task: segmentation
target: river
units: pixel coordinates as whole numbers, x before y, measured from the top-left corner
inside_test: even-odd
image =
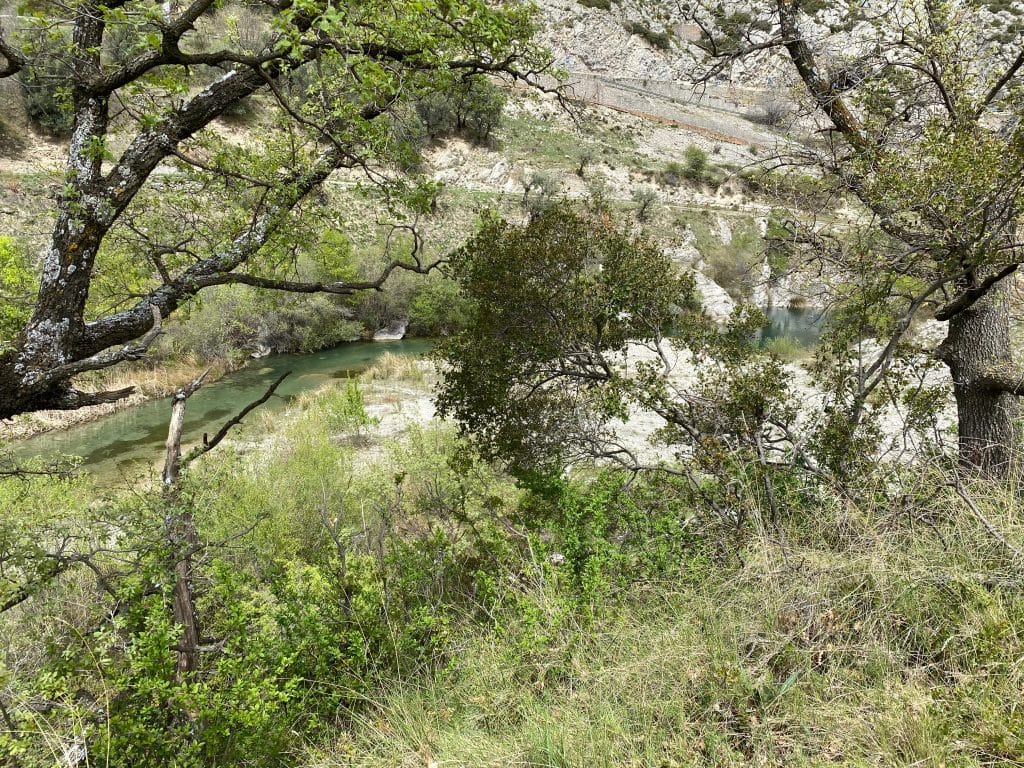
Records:
[[[801,347],[813,348],[818,342],[821,336],[826,318],[825,310],[810,308],[769,308],[762,310],[767,318],[767,325],[755,334],[754,342],[759,347],[763,347],[773,339],[783,338],[791,340]]]
[[[274,380],[286,371],[293,371],[277,390],[277,395],[261,407],[260,411],[278,411],[299,393],[319,388],[329,382],[363,370],[384,354],[422,355],[433,346],[430,340],[407,340],[381,343],[351,343],[310,354],[277,354],[253,361],[244,367],[204,386],[188,400],[183,442],[198,442],[204,432],[214,433],[225,420],[262,395]],[[40,457],[48,459],[64,455],[81,456],[82,468],[100,477],[128,479],[151,469],[160,456],[166,439],[171,398],[162,398],[118,411],[94,421],[18,441],[10,446],[16,459],[23,461]]]
[[[261,411],[278,411],[299,393],[316,389],[331,381],[365,369],[383,354],[422,355],[433,346],[430,340],[406,340],[386,343],[350,343],[311,354],[279,354],[253,361],[241,369],[203,387],[189,399],[183,440],[187,444],[200,440],[204,432],[212,433],[228,418],[262,395],[273,381],[285,371],[293,371],[278,389],[277,396],[261,407]],[[149,471],[160,458],[166,437],[170,412],[170,398],[162,398],[121,410],[91,422],[17,441],[10,446],[16,460],[51,459],[64,455],[81,457],[83,469],[106,479],[130,479],[140,473]],[[820,309],[767,309],[768,325],[757,334],[755,341],[760,347],[773,338],[790,338],[802,346],[813,347],[820,335],[824,316]]]

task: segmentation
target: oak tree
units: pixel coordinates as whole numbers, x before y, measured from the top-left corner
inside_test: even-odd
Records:
[[[995,477],[1007,472],[1017,441],[1018,396],[1024,394],[1024,374],[1011,349],[1009,291],[1024,254],[1020,230],[1024,160],[1021,17],[1015,7],[976,0],[901,0],[895,3],[830,3],[817,0],[757,0],[741,9],[703,2],[687,7],[689,16],[701,29],[699,80],[707,82],[737,61],[781,56],[793,74],[801,102],[809,106],[815,132],[782,148],[789,161],[813,163],[853,205],[852,217],[837,228],[872,233],[866,237],[849,237],[843,247],[808,223],[792,228],[791,241],[808,247],[834,270],[853,273],[861,289],[856,299],[869,319],[856,332],[882,338],[882,351],[852,371],[848,414],[855,423],[866,399],[888,373],[913,321],[928,316],[947,324],[945,338],[932,352],[950,369],[957,409],[960,462]]]
[[[462,432],[485,457],[502,459],[522,479],[557,476],[566,464],[597,459],[637,472],[658,471],[680,476],[696,502],[730,522],[742,519],[750,508],[736,479],[741,473],[753,478],[770,517],[777,515],[774,476],[798,465],[814,470],[818,460],[790,438],[795,412],[791,403],[790,376],[778,359],[752,348],[751,335],[764,318],[741,312],[722,330],[696,306],[693,276],[681,273],[671,258],[643,236],[620,226],[604,209],[580,210],[563,203],[551,206],[522,227],[490,214],[475,237],[452,256],[449,268],[468,300],[466,329],[438,347],[447,370],[438,395],[439,411],[457,422]],[[671,449],[675,461],[664,462],[646,454],[634,431],[641,422],[656,441]]]
[[[319,0],[270,0],[225,8],[213,0],[159,3],[148,0],[74,0],[41,5],[43,9],[0,26],[0,78],[27,72],[63,72],[61,83],[52,83],[71,119],[66,165],[47,244],[39,259],[39,290],[30,315],[0,354],[0,419],[37,409],[69,409],[123,398],[131,391],[85,392],[73,385],[75,375],[140,357],[162,322],[205,287],[234,284],[309,293],[345,294],[378,288],[395,269],[429,270],[419,251],[392,258],[380,273],[363,280],[328,273],[324,279],[300,279],[289,258],[297,241],[317,228],[316,191],[338,169],[358,171],[372,184],[388,184],[390,167],[408,167],[409,148],[396,124],[416,100],[482,75],[534,80],[549,62],[530,42],[535,22],[529,7],[469,0],[338,3]],[[244,109],[256,97],[272,112],[264,127],[250,129],[239,141],[218,130],[216,121]],[[100,276],[115,273],[129,286],[116,302],[96,301]],[[423,201],[410,191],[411,205]]]

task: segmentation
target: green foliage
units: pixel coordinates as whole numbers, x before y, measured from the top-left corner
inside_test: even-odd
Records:
[[[711,169],[707,152],[695,145],[688,145],[683,152],[683,162],[672,161],[666,164],[665,168],[658,174],[659,181],[663,184],[674,187],[679,185],[685,181],[698,185],[708,182]]]
[[[763,252],[764,242],[756,222],[749,217],[723,219],[729,231],[728,241],[723,241],[718,218],[707,212],[701,212],[694,216],[688,217],[685,222],[688,229],[693,233],[695,247],[708,264],[711,278],[734,298],[741,299],[748,296],[753,285],[759,277],[758,270]]]
[[[699,183],[703,180],[708,169],[708,156],[706,152],[695,145],[688,145],[684,151],[684,164],[682,174],[685,179]]]
[[[35,42],[27,48],[31,57],[28,66],[17,75],[22,89],[24,107],[31,122],[42,131],[56,137],[65,137],[70,135],[73,119],[66,90],[70,76],[68,50],[71,44],[67,32],[60,27],[52,26],[40,33]]]
[[[561,183],[554,174],[541,171],[534,171],[524,184],[524,192],[522,200],[522,205],[532,220],[538,218],[555,204],[561,191]]]
[[[520,468],[552,461],[571,450],[579,437],[580,419],[606,420],[623,412],[624,401],[614,385],[617,378],[604,356],[624,349],[628,341],[657,338],[672,320],[674,307],[692,292],[692,284],[679,277],[671,261],[652,245],[616,227],[605,212],[581,213],[564,204],[546,210],[525,227],[516,227],[492,214],[486,216],[477,235],[452,256],[451,271],[471,301],[467,330],[442,344],[439,353],[449,367],[438,401],[441,412],[454,417],[489,458],[501,454]],[[561,369],[566,356],[578,355],[575,363]],[[612,383],[611,387],[594,387],[599,382]]]
[[[363,395],[351,381],[297,404],[256,454],[243,449],[211,454],[188,472],[179,507],[145,490],[98,500],[85,478],[0,478],[0,560],[3,564],[0,598],[34,578],[33,600],[0,616],[0,703],[16,727],[0,735],[0,755],[32,768],[52,765],[69,746],[111,766],[318,765],[342,763],[371,768],[430,759],[468,767],[559,760],[571,765],[617,764],[815,765],[827,754],[868,764],[1020,762],[1024,755],[1017,695],[1024,656],[1024,600],[1009,577],[1024,536],[1012,489],[967,484],[986,525],[932,467],[866,469],[849,483],[817,482],[812,492],[779,467],[767,469],[722,444],[718,467],[705,464],[699,489],[674,470],[634,476],[612,470],[533,476],[525,494],[445,429],[416,430],[369,459],[337,437],[361,421]],[[202,537],[193,577],[205,646],[198,671],[183,680],[174,673],[180,630],[170,618],[172,563],[163,531],[166,518],[190,508]],[[729,393],[709,386],[695,394],[716,404],[711,415],[740,429],[783,382],[748,377]],[[771,477],[782,514],[772,530],[734,526],[705,513],[709,493],[736,514],[757,505],[765,476]],[[734,382],[745,377],[739,324],[712,339]],[[92,557],[55,579],[44,570],[55,552]]]
[[[706,552],[697,538],[681,532],[694,512],[688,503],[689,493],[685,485],[668,476],[646,476],[638,480],[624,473],[607,470],[590,479],[566,479],[534,476],[529,484],[533,492],[525,498],[519,513],[526,527],[547,532],[549,539],[545,546],[551,560],[581,606],[592,616],[614,603],[613,594],[636,583],[665,580],[676,581],[689,579],[704,569]]]
[[[10,236],[0,235],[0,301],[0,349],[11,342],[27,321],[32,311],[32,303],[37,287],[38,276],[32,266],[23,245]]]
[[[658,175],[659,180],[662,184],[673,187],[679,186],[685,177],[686,170],[684,165],[675,161],[670,161]]]
[[[792,244],[793,234],[787,223],[791,218],[791,212],[785,209],[774,208],[769,214],[764,236],[765,244],[765,256],[773,279],[780,277],[788,272],[795,249]]]
[[[205,360],[236,359],[253,351],[272,349],[277,351],[312,352],[346,341],[357,339],[363,332],[362,324],[352,320],[352,312],[336,299],[325,296],[302,296],[231,286],[207,292],[180,316],[182,322],[169,323],[166,333],[159,343],[158,351],[172,358]]]
[[[433,140],[451,135],[459,135],[477,145],[486,146],[491,142],[493,133],[499,126],[507,98],[501,88],[483,77],[475,77],[459,83],[448,89],[435,91],[426,95],[416,103],[416,109],[427,136]]]
[[[409,303],[409,332],[415,335],[433,337],[449,336],[463,328],[468,320],[468,308],[466,299],[455,282],[449,279],[438,276],[432,276],[422,282]]]
[[[278,449],[256,468],[243,471],[245,457],[225,454],[218,462],[189,472],[179,501],[142,491],[110,501],[91,501],[82,481],[0,479],[0,501],[11,511],[0,524],[1,600],[28,584],[38,594],[31,612],[0,616],[0,635],[8,640],[0,664],[20,658],[14,678],[4,680],[3,707],[20,727],[0,740],[4,756],[17,752],[26,766],[52,764],[52,738],[76,743],[111,766],[293,765],[306,744],[323,739],[361,707],[367,693],[393,674],[446,664],[452,626],[467,615],[485,618],[503,598],[506,589],[497,570],[517,548],[502,540],[493,514],[514,503],[514,488],[487,467],[466,460],[465,448],[444,431],[413,434],[377,466],[354,473],[351,449],[335,440],[336,430],[351,433],[369,424],[358,383],[350,381],[307,402]],[[210,642],[193,674],[176,673],[178,628],[171,618],[174,555],[165,537],[164,521],[187,510],[194,516],[202,537],[202,555],[193,561],[199,626]],[[49,570],[51,547],[69,557],[67,578],[57,581]],[[40,699],[48,702],[44,713],[33,709]]]
[[[638,187],[633,194],[633,201],[635,204],[635,215],[638,221],[642,223],[648,222],[654,214],[660,202],[657,192],[650,188],[644,187]]]
[[[625,24],[626,31],[639,36],[645,40],[648,44],[655,48],[662,50],[670,50],[672,43],[672,38],[668,31],[664,30],[660,31],[655,31],[645,23],[640,21],[631,21]]]
[[[374,712],[338,745],[356,767],[375,768],[415,759],[426,748],[437,762],[479,767],[495,764],[620,765],[817,766],[825,759],[868,765],[965,765],[1019,761],[1022,747],[1015,691],[1021,671],[1021,598],[1014,586],[980,583],[979,567],[992,577],[1009,562],[973,537],[983,530],[968,510],[920,487],[915,471],[900,475],[904,484],[892,499],[927,505],[934,531],[890,512],[882,487],[896,478],[887,472],[855,490],[834,488],[808,503],[807,514],[766,535],[732,541],[702,529],[697,537],[719,553],[686,579],[648,582],[643,575],[610,595],[603,586],[598,610],[579,621],[579,605],[566,612],[555,576],[530,592],[539,610],[496,637],[490,632],[470,633],[458,666],[389,689]],[[577,528],[595,533],[616,514],[605,477],[590,487],[574,485]],[[1022,529],[1005,508],[1007,495],[986,506],[1019,542]],[[605,562],[618,543],[614,533],[588,554]],[[911,501],[901,494],[913,487],[925,492]],[[665,531],[694,531],[692,520]]]
[[[842,201],[842,195],[836,179],[818,177],[796,172],[780,172],[759,169],[747,171],[742,171],[739,175],[745,187],[750,191],[776,200],[780,203],[801,210],[821,210],[835,207]]]
[[[360,337],[365,331],[346,299],[325,294],[307,295],[229,285],[214,288],[203,293],[189,304],[167,325],[165,334],[158,344],[158,351],[171,358],[192,360],[237,359],[253,351],[312,352]],[[291,275],[307,281],[353,280],[358,276],[358,268],[347,236],[335,229],[328,229],[309,241],[298,231],[292,240],[274,244],[288,254],[279,267],[282,276]],[[127,295],[135,295],[147,283],[146,266],[133,256],[130,244],[103,250],[97,269],[96,290],[91,298],[92,311],[101,313],[113,307]],[[275,266],[269,253],[264,268],[269,272]]]
[[[314,419],[332,434],[351,434],[359,436],[365,429],[376,425],[379,421],[367,413],[362,390],[358,379],[347,376],[343,387],[333,388],[313,399],[305,405],[310,417]]]
[[[716,26],[713,43],[708,38],[708,30],[702,30],[702,37],[698,44],[709,52],[713,49],[720,55],[736,54],[744,50],[746,42],[750,39],[771,30],[771,24],[757,13],[746,10],[734,11],[728,10],[723,6],[716,6],[711,13]]]

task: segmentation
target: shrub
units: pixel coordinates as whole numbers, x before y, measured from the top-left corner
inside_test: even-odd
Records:
[[[595,162],[596,158],[596,153],[594,149],[591,145],[583,145],[578,152],[576,157],[577,165],[575,174],[581,178],[585,178],[585,172],[587,167]]]
[[[642,223],[649,221],[657,208],[659,201],[658,195],[654,190],[647,187],[635,189],[632,198],[636,206],[635,213],[637,220]]]
[[[259,105],[257,101],[254,97],[250,96],[234,102],[225,109],[221,115],[221,119],[228,124],[240,126],[245,126],[253,124],[259,116]]]
[[[236,285],[209,291],[190,306],[179,322],[168,323],[158,349],[171,357],[207,360],[244,356],[250,351],[266,348],[283,352],[311,352],[360,337],[363,325],[352,320],[352,312],[333,297],[293,295],[253,290]]]
[[[611,9],[611,0],[578,0],[579,4],[585,7],[608,11]]]
[[[66,33],[59,28],[53,28],[34,45],[30,49],[30,62],[19,74],[26,114],[34,125],[44,132],[56,137],[65,137],[71,134],[73,117],[67,103],[67,95],[64,89],[70,77],[70,69],[65,56],[65,51],[70,44]]]
[[[524,192],[522,203],[531,219],[535,219],[545,212],[554,204],[561,189],[561,185],[555,176],[549,173],[537,171],[531,174],[524,184]]]
[[[762,102],[757,110],[746,116],[753,122],[772,127],[779,127],[786,124],[791,113],[789,105],[780,99],[774,98],[769,98]]]
[[[464,327],[467,317],[467,304],[464,296],[454,281],[433,275],[422,282],[409,304],[408,313],[410,333],[421,336],[447,336],[458,332]]]
[[[684,151],[682,163],[675,161],[670,161],[658,175],[659,181],[664,185],[674,187],[680,185],[684,180],[697,184],[708,183],[713,180],[711,175],[712,169],[709,161],[707,152],[694,145],[688,145]]]
[[[13,237],[0,235],[0,350],[8,343],[24,325],[31,313],[37,278],[24,249]]]
[[[574,594],[588,613],[594,612],[612,588],[651,579],[677,578],[684,569],[702,557],[696,537],[680,532],[682,520],[692,512],[685,500],[689,492],[677,479],[652,475],[638,479],[622,472],[606,469],[591,481],[565,479],[553,476],[539,476],[526,483],[531,492],[524,500],[518,513],[524,526],[546,532],[549,544]]]
[[[431,93],[418,101],[416,107],[420,120],[429,139],[437,139],[451,135],[460,135],[475,144],[483,146],[489,144],[493,132],[499,125],[506,101],[506,96],[500,88],[485,78],[476,77],[460,82],[451,88]]]
[[[695,145],[688,145],[684,151],[684,164],[682,174],[685,179],[699,183],[703,181],[708,171],[708,154],[703,150]]]
[[[671,160],[665,167],[658,176],[659,181],[664,185],[674,187],[680,185],[686,177],[685,165]]]
[[[663,50],[668,50],[671,46],[671,35],[666,31],[654,31],[643,23],[638,21],[631,21],[624,26],[629,33],[640,36],[653,47]]]
[[[782,203],[807,210],[817,210],[833,207],[841,201],[839,192],[834,181],[828,178],[821,178],[798,172],[784,172],[756,169],[740,172],[739,177],[749,191],[776,198]]]
[[[430,134],[416,106],[401,105],[389,118],[389,128],[396,147],[395,162],[400,169],[406,172],[414,172],[420,169],[423,161],[422,152],[429,144],[431,140]]]

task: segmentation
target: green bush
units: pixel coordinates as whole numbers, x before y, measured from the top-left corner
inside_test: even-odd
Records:
[[[532,219],[536,219],[555,204],[561,189],[561,184],[554,174],[537,170],[524,182],[524,192],[522,200],[522,205]]]
[[[687,181],[697,184],[710,183],[713,168],[709,162],[708,153],[695,145],[688,145],[683,152],[683,162],[670,161],[658,175],[658,180],[665,185],[675,187]]]
[[[707,152],[694,145],[688,145],[684,151],[684,164],[682,174],[685,179],[700,183],[705,177],[709,165]]]
[[[698,537],[679,533],[683,522],[693,511],[687,500],[691,492],[682,482],[668,476],[652,475],[637,479],[624,472],[607,470],[592,478],[568,480],[550,476],[534,477],[525,484],[532,490],[517,513],[525,526],[547,534],[546,545],[575,596],[593,612],[602,601],[608,600],[610,592],[638,582],[690,578],[703,569],[707,555],[705,544]]]
[[[664,169],[659,173],[658,178],[662,184],[673,187],[678,186],[687,178],[685,166],[680,163],[675,161],[668,162]]]
[[[389,128],[396,148],[395,159],[397,166],[407,172],[414,172],[420,169],[423,161],[422,154],[431,141],[431,136],[417,108],[409,105],[401,105],[389,118]]]
[[[842,197],[834,179],[818,177],[798,172],[782,172],[759,169],[741,172],[739,177],[749,191],[774,198],[781,203],[805,210],[817,210],[834,207],[841,202]]]
[[[625,28],[629,33],[637,35],[641,37],[653,47],[663,50],[667,50],[671,48],[672,37],[667,31],[655,31],[642,22],[636,21],[626,23]]]
[[[178,320],[168,324],[157,351],[175,358],[191,358],[205,360],[238,358],[262,347],[282,352],[311,352],[358,338],[363,332],[362,324],[352,319],[352,311],[336,298],[323,295],[311,296],[254,290],[240,286],[229,286],[206,291],[190,305]]]
[[[648,222],[654,214],[658,207],[660,201],[657,193],[652,189],[645,187],[640,187],[635,190],[632,196],[633,201],[635,205],[634,213],[638,221],[642,223]]]
[[[27,116],[34,125],[44,132],[56,137],[68,137],[71,132],[73,119],[66,90],[71,75],[66,52],[70,45],[67,33],[55,26],[30,49],[29,63],[18,75],[23,94],[23,100]]]
[[[24,247],[11,236],[0,235],[0,350],[13,339],[29,318],[31,313],[37,287],[37,278]]]
[[[467,301],[455,282],[438,276],[432,276],[422,282],[409,303],[409,332],[414,335],[435,337],[451,335],[458,332],[466,325],[468,308]]]
[[[507,98],[500,88],[483,77],[475,77],[458,83],[451,88],[441,91],[436,91],[420,99],[415,106],[427,136],[433,140],[453,135],[459,135],[478,145],[485,146],[491,142],[492,133],[499,125]]]

